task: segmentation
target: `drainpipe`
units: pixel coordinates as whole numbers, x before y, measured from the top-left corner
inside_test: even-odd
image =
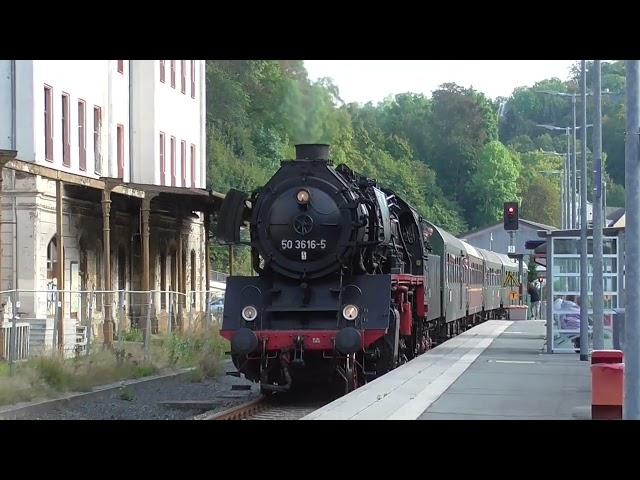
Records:
[[[13,188],[14,192],[13,197],[13,213],[14,223],[13,227],[14,231],[13,251],[14,281],[14,288],[18,290],[18,272],[17,238],[18,224],[17,218],[16,177],[15,178],[16,173],[14,169],[13,174]],[[12,134],[11,145],[13,150],[16,150],[16,146],[17,142],[16,137],[16,61],[11,59],[11,94],[12,122]]]
[[[11,150],[17,150],[16,143],[17,145],[16,136],[16,61],[11,59],[11,97],[12,120],[12,125]]]
[[[18,273],[19,269],[18,265],[17,242],[18,237],[17,233],[18,231],[17,208],[17,194],[16,175],[16,171],[14,170],[12,171],[13,181],[13,197],[12,201],[13,225],[13,231],[14,235],[13,242],[13,261],[14,277],[13,281],[14,287],[13,287],[16,291],[18,288]]]
[[[103,164],[102,167],[102,176],[110,177],[111,176],[113,154],[112,141],[113,124],[112,103],[112,61],[108,61],[108,102],[107,100],[108,108],[108,123],[107,146],[107,166],[106,173]]]
[[[133,182],[134,175],[133,174],[133,135],[134,135],[132,118],[133,104],[133,80],[132,82],[133,74],[133,70],[132,65],[133,61],[129,60],[128,62],[129,88],[129,152],[129,182]]]

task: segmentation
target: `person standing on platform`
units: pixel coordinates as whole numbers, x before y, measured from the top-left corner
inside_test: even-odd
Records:
[[[540,291],[533,282],[530,282],[528,288],[528,292],[530,296],[531,303],[532,309],[531,315],[531,319],[538,319],[540,316]]]

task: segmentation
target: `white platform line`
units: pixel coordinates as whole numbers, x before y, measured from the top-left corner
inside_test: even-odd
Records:
[[[488,360],[488,362],[493,363],[515,364],[535,364],[540,362],[532,361],[528,361],[508,360]]]
[[[483,330],[488,330],[492,325],[483,324],[475,329],[458,336],[401,366],[389,373],[340,398],[303,418],[305,420],[325,419],[332,420],[342,420],[353,419],[360,415],[366,415],[365,411],[376,407],[379,403],[389,401],[388,397],[409,382],[415,381],[415,378],[433,367],[437,367],[443,363],[451,363],[446,360],[462,355],[462,351],[466,351],[473,347],[478,340],[476,336],[487,334]]]
[[[490,334],[490,338],[482,338],[473,349],[464,355],[430,384],[412,400],[411,400],[386,419],[393,420],[415,420],[451,386],[460,376],[493,341],[498,336],[511,324],[506,323],[497,326]]]
[[[451,385],[500,334],[514,322],[508,321],[490,321],[458,336],[378,379],[304,417],[305,420],[320,419],[352,419],[369,417],[383,405],[373,405],[388,401],[394,403],[393,398],[384,398],[395,394],[400,398],[407,392],[403,386],[410,382],[424,382],[424,388],[414,396],[397,411],[391,410],[392,416],[401,415],[397,418],[416,418]],[[423,408],[412,417],[407,413],[419,409]],[[387,418],[387,413],[380,412],[380,418]],[[433,376],[426,371],[436,369]],[[451,363],[458,354],[460,358]],[[443,364],[444,369],[436,367]],[[408,378],[405,374],[412,371]],[[422,374],[422,378],[415,378]],[[463,355],[461,350],[466,350]],[[424,379],[425,374],[429,377]]]

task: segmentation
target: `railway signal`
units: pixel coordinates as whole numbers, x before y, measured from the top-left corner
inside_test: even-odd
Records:
[[[504,202],[504,229],[508,231],[513,231],[518,230],[519,226],[519,219],[518,202]]]

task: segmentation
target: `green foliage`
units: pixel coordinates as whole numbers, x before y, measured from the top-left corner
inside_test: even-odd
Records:
[[[135,397],[134,393],[130,390],[126,388],[122,389],[118,397],[122,400],[132,402],[135,398]]]
[[[570,93],[579,93],[579,61],[572,68],[569,78],[564,81],[556,78],[543,80],[532,87],[517,88],[506,104],[505,112],[500,122],[500,140],[515,150],[522,153],[537,150],[554,151],[565,154],[567,150],[567,140],[562,131],[550,132],[536,125],[543,124],[568,127],[573,126],[573,107],[571,98],[545,94],[541,92],[548,91]],[[602,62],[602,89],[604,93],[602,97],[602,134],[603,150],[607,157],[605,177],[609,173],[611,178],[607,180],[607,191],[611,193],[613,204],[607,199],[608,204],[623,206],[625,107],[625,67],[622,61]],[[587,61],[587,89],[592,90],[594,77],[593,62]],[[592,120],[594,111],[593,97],[589,95],[587,103],[587,116]],[[576,105],[577,121],[579,126],[581,111],[581,101],[579,97]],[[591,133],[589,133],[588,148],[592,147]],[[528,194],[522,189],[523,199]],[[528,203],[533,204],[534,199],[530,199]],[[528,169],[524,166],[523,175]]]
[[[51,357],[43,356],[35,359],[34,364],[35,370],[47,385],[58,391],[64,390],[69,385],[69,374],[65,371],[63,362],[58,357]]]
[[[518,157],[498,141],[492,141],[482,148],[475,173],[468,183],[468,189],[470,196],[474,198],[476,202],[470,207],[474,225],[481,225],[494,223],[500,220],[502,214],[503,202],[510,201],[520,201],[517,182],[520,170],[520,162]]]
[[[528,269],[527,274],[528,282],[532,282],[536,280],[537,276],[537,265],[534,259],[533,255],[532,254],[529,258]]]
[[[470,205],[476,201],[467,194],[465,185],[474,174],[478,165],[479,154],[485,144],[497,139],[497,114],[484,95],[473,90],[463,88],[454,84],[444,84],[440,89],[433,92],[430,128],[425,133],[429,138],[432,153],[431,162],[441,183],[443,190],[451,192],[452,199]]]
[[[144,340],[144,332],[139,328],[131,328],[125,332],[123,336],[123,340],[129,342],[143,342]]]
[[[606,189],[607,193],[606,203],[608,207],[625,207],[625,192],[624,188],[620,185],[613,183],[607,183]]]
[[[249,192],[263,185],[278,170],[281,160],[293,157],[295,143],[331,143],[334,164],[344,163],[402,196],[426,218],[456,234],[499,221],[501,204],[506,199],[522,198],[522,218],[554,225],[560,224],[560,176],[550,172],[563,170],[563,157],[549,157],[548,152],[567,153],[566,135],[539,128],[537,124],[550,124],[562,127],[572,125],[573,109],[571,99],[539,93],[543,91],[577,92],[577,77],[544,79],[531,87],[516,88],[511,97],[489,101],[482,93],[450,83],[441,85],[431,96],[409,92],[389,97],[377,105],[344,104],[337,88],[330,79],[309,80],[303,62],[298,60],[215,60],[207,62],[207,124],[208,186],[223,193],[233,188]],[[608,157],[605,175],[609,205],[619,205],[624,199],[624,103],[617,97],[604,95],[603,100],[603,147]],[[624,90],[624,66],[621,62],[603,63],[603,88],[616,93]],[[249,275],[252,271],[249,248],[240,246],[235,249],[234,274]],[[211,252],[213,268],[228,272],[228,248],[214,245]]]
[[[531,180],[522,194],[523,198],[521,209],[521,216],[529,220],[553,226],[560,227],[561,221],[561,194],[560,187],[557,181],[550,178],[538,175]]]
[[[0,363],[0,405],[30,400],[37,398],[58,396],[62,392],[75,392],[90,391],[96,386],[109,384],[121,380],[147,377],[161,372],[174,371],[174,366],[187,367],[195,367],[196,372],[191,377],[203,378],[220,375],[220,361],[229,347],[227,340],[221,337],[217,328],[212,327],[164,337],[154,338],[149,348],[149,357],[145,359],[143,345],[132,343],[125,344],[124,355],[117,355],[115,351],[97,348],[93,349],[89,355],[68,359],[64,359],[56,353],[32,358],[25,362],[18,363],[15,376],[9,378],[6,363]]]

